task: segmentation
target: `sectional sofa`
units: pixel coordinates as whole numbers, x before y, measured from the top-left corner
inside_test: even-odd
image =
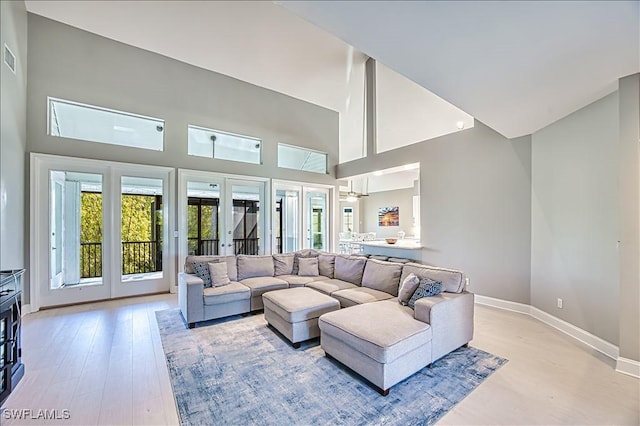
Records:
[[[371,257],[338,255],[310,250],[305,250],[294,253],[259,256],[188,256],[185,263],[185,272],[178,275],[179,307],[190,329],[198,322],[257,311],[264,308],[263,295],[268,292],[299,287],[311,289],[338,301],[339,306],[315,319],[320,332],[321,345],[326,354],[347,366],[368,380],[383,395],[387,394],[390,387],[454,350],[467,344],[473,337],[474,295],[466,290],[466,278],[463,272],[420,264],[403,259],[390,259],[378,256]],[[418,299],[412,309],[398,302],[399,288],[411,273],[420,279],[427,278],[442,284],[442,292],[435,296]],[[203,279],[195,275],[195,265],[208,262],[225,262],[230,283],[219,287],[205,287]],[[265,317],[280,331],[286,330],[291,319],[272,314],[283,310],[278,307],[273,308],[273,303],[277,298],[264,297],[270,305],[265,310]],[[314,296],[307,291],[280,292],[280,298]],[[317,259],[317,269],[309,271],[307,259]],[[292,299],[293,306],[301,305]]]

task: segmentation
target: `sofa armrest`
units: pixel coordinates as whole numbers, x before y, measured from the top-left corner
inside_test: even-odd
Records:
[[[433,297],[428,297],[417,300],[415,304],[414,317],[418,320],[430,324],[432,328],[432,362],[472,340],[474,325],[474,294],[466,291],[461,293],[451,293],[445,292]]]
[[[178,291],[179,307],[187,323],[191,327],[193,323],[204,320],[204,297],[203,293],[204,289],[204,284],[203,280],[195,275],[183,273],[178,273]]]

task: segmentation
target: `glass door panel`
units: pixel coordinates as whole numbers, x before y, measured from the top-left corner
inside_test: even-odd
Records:
[[[81,286],[102,284],[102,269],[103,261],[102,252],[103,242],[102,175],[97,174],[62,171],[50,171],[50,186],[51,190],[49,214],[50,222],[50,251],[51,255],[50,268],[50,290],[73,286]]]
[[[299,189],[276,189],[275,194],[275,214],[273,222],[273,228],[275,239],[274,253],[285,253],[297,251],[299,248],[299,241],[300,217],[301,211],[300,207],[301,199]]]
[[[306,192],[305,197],[305,210],[306,230],[307,236],[306,240],[307,248],[326,251],[328,247],[328,191],[320,190],[311,190]]]
[[[240,254],[255,255],[264,253],[263,232],[263,217],[261,210],[264,197],[264,182],[246,181],[226,179],[227,191],[227,211],[229,215],[227,220],[226,241],[226,254]]]
[[[189,255],[220,255],[220,184],[194,181],[187,181],[187,242]]]
[[[163,211],[163,179],[122,176],[121,182],[121,273],[123,281],[128,281],[144,279],[157,279],[163,277],[163,258],[164,236],[163,228],[164,224]]]

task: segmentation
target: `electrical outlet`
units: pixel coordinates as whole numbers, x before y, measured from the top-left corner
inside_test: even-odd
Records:
[[[466,277],[466,282],[465,284],[467,288],[470,286],[470,281],[468,277]]]
[[[557,300],[557,308],[562,309],[563,307],[563,299],[559,298]]]

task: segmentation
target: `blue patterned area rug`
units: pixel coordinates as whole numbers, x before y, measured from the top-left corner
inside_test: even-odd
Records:
[[[161,337],[180,418],[183,425],[264,424],[285,425],[310,424],[433,424],[508,360],[471,347],[458,349],[402,382],[392,387],[387,397],[382,397],[363,379],[336,361],[325,357],[317,339],[302,344],[300,349],[293,349],[289,342],[266,323],[262,314],[245,317],[236,316],[225,319],[206,322],[191,330],[187,329],[178,309],[156,312]]]

